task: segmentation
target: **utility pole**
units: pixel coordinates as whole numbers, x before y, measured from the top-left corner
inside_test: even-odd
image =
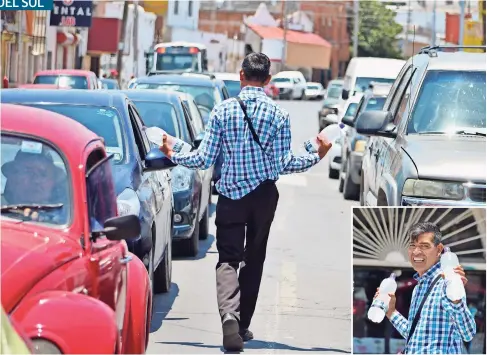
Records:
[[[133,0],[134,10],[134,24],[133,37],[134,59],[134,69],[132,74],[137,77],[139,75],[138,72],[139,67],[138,66],[139,53],[138,38],[139,16],[139,9],[138,0],[134,1]]]
[[[435,46],[436,44],[436,16],[437,4],[435,0],[433,3],[433,11],[432,28],[432,46]]]
[[[282,0],[282,15],[283,35],[282,44],[281,65],[281,71],[283,71],[285,67],[286,63],[287,45],[287,17],[286,4],[286,0]]]
[[[124,54],[125,38],[126,40],[125,35],[127,27],[128,14],[129,6],[129,1],[124,1],[123,10],[122,23],[122,27],[118,49],[117,63],[118,81],[120,88],[122,85],[122,80],[121,78],[122,74],[123,60]]]
[[[460,0],[459,2],[460,8],[460,12],[459,31],[459,36],[458,43],[460,46],[464,45],[464,39],[465,19],[465,2],[464,0]]]
[[[359,4],[359,0],[354,0],[353,4],[354,6],[353,13],[354,11],[354,23],[353,44],[353,57],[357,57],[358,55],[358,43],[359,23],[359,10],[360,6]]]
[[[16,84],[19,85],[21,84],[22,74],[22,68],[23,46],[22,33],[24,12],[22,11],[17,11],[18,17],[19,15],[18,28],[18,32],[17,45],[18,49],[17,54],[17,73]]]
[[[407,19],[406,32],[405,36],[405,40],[407,47],[409,44],[409,31],[411,24],[412,9],[411,8],[411,0],[408,0],[408,6]],[[413,45],[413,52],[414,50],[414,43]]]

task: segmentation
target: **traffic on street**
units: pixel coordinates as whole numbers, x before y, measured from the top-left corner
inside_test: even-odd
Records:
[[[457,207],[486,210],[486,44],[436,38],[407,42],[411,26],[398,23],[399,13],[427,10],[426,2],[417,1],[416,11],[404,2],[365,1],[319,2],[161,1],[161,8],[147,2],[49,1],[55,10],[2,10],[1,102],[1,244],[2,330],[10,334],[0,352],[41,354],[248,353],[352,353],[362,340],[351,333],[354,316],[352,273],[353,237],[368,247],[367,234],[351,237],[356,220],[352,207]],[[367,256],[362,266],[391,267]],[[43,23],[41,41],[35,34],[36,23]],[[210,18],[218,19],[210,29],[204,27]],[[471,15],[460,20],[472,26]]]

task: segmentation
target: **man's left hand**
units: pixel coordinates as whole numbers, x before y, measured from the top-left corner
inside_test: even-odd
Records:
[[[173,154],[173,151],[171,147],[169,146],[167,136],[165,133],[163,136],[162,144],[163,145],[159,146],[159,150],[165,154],[168,158],[171,158]]]
[[[468,280],[466,277],[465,272],[462,266],[460,265],[459,265],[453,269],[455,273],[456,273],[461,276],[461,279],[465,287],[468,282]],[[462,300],[457,300],[459,301],[452,301],[453,303],[457,304]],[[443,278],[445,277],[444,273],[441,274]]]

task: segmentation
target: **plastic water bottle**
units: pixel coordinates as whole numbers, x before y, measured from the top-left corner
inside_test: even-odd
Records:
[[[459,265],[459,261],[457,255],[451,251],[449,247],[445,247],[444,252],[440,259],[442,271],[444,272],[445,278],[447,284],[446,293],[448,298],[452,301],[457,301],[461,299],[466,295],[464,286],[462,281],[461,276],[455,273],[453,269]]]
[[[393,272],[389,278],[384,279],[381,283],[379,289],[379,294],[377,298],[373,302],[368,312],[368,318],[373,322],[378,323],[382,322],[388,310],[390,299],[389,293],[395,293],[397,288],[397,284],[395,280],[396,276]]]
[[[329,142],[333,144],[339,138],[344,134],[344,129],[345,125],[341,123],[339,124],[333,124],[326,127],[318,134],[318,136],[324,138]],[[318,150],[318,144],[317,137],[313,137],[305,142],[304,145],[305,149],[310,153],[316,153]]]
[[[182,142],[183,146],[180,153],[186,153],[191,151],[192,147],[187,143],[177,138],[170,135],[162,129],[158,127],[151,127],[145,129],[146,134],[148,139],[153,143],[159,146],[162,145],[163,134],[167,134],[167,142],[172,149],[177,142]]]

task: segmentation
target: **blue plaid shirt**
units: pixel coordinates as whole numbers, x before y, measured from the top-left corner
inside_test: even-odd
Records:
[[[267,97],[263,89],[255,87],[244,87],[239,96],[246,105],[247,113],[251,120],[262,145],[266,152],[265,155],[254,140],[245,120],[243,111],[236,99],[229,99],[214,108],[210,116],[203,141],[197,150],[186,154],[179,153],[182,146],[179,142],[173,147],[174,153],[171,160],[175,163],[191,169],[207,169],[214,164],[222,148],[223,154],[223,165],[221,173],[221,178],[216,185],[218,192],[231,199],[239,199],[255,189],[259,184],[268,179],[278,181],[279,175],[306,171],[321,160],[316,152],[301,156],[294,156],[291,151],[291,135],[289,114],[278,106],[274,101]]]
[[[405,350],[405,354],[464,354],[464,346],[463,341],[471,341],[476,333],[476,323],[466,304],[465,297],[457,304],[452,303],[446,296],[446,283],[444,279],[440,279],[432,290],[422,309],[421,314],[415,330]],[[411,325],[421,302],[430,285],[441,271],[441,266],[439,261],[421,277],[417,274],[413,276],[418,282],[413,292],[408,320],[397,311],[393,313],[390,319],[392,324],[405,339],[407,339]]]

